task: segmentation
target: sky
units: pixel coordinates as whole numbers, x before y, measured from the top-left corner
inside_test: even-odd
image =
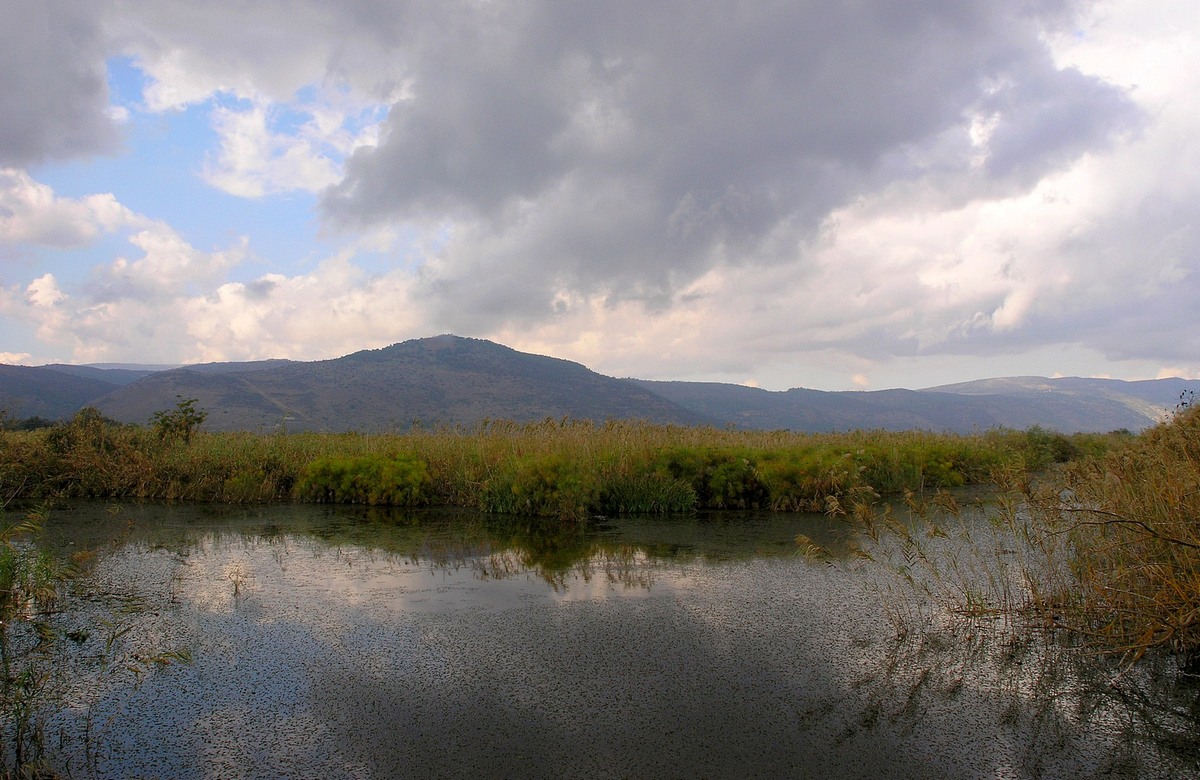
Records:
[[[920,388],[997,376],[1200,377],[1200,21],[1193,1],[825,0],[586,0],[0,0],[0,363],[177,363],[283,358],[316,360],[443,333],[490,339],[521,350],[574,360],[611,376],[742,383],[774,390]]]

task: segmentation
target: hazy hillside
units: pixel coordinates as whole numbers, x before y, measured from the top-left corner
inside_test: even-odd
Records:
[[[122,386],[169,367],[109,367],[90,365],[48,364],[44,368],[63,373],[95,380],[111,386]]]
[[[973,396],[1001,394],[1022,399],[1049,394],[1079,403],[1085,407],[1092,403],[1106,401],[1115,403],[1148,420],[1155,421],[1177,404],[1187,391],[1200,392],[1200,381],[1176,378],[1136,381],[1070,377],[1048,379],[1040,377],[1011,377],[988,379],[930,388],[930,391],[949,392]]]
[[[794,389],[781,392],[717,383],[660,382],[631,380],[673,401],[725,424],[731,423],[741,427],[767,429],[787,429],[814,432],[844,431],[851,429],[881,429],[898,430],[921,429],[968,431],[996,427],[1002,424],[987,406],[972,398],[947,394],[928,394],[907,390],[891,390],[872,392],[831,392],[803,389]]]
[[[0,364],[0,412],[13,418],[41,417],[48,419],[57,419],[69,416],[98,397],[111,391],[117,385],[83,372],[83,375],[60,371],[50,367],[34,367]]]
[[[407,430],[415,420],[424,425],[471,424],[487,418],[523,421],[565,416],[578,419],[641,418],[665,423],[696,424],[706,420],[634,384],[598,374],[574,362],[523,353],[487,341],[448,336],[408,341],[378,350],[366,350],[333,360],[252,365],[249,370],[239,370],[237,364],[183,368],[157,373],[105,395],[93,402],[103,413],[121,421],[145,422],[155,411],[173,406],[178,397],[198,399],[198,406],[209,411],[207,427],[214,430],[267,430],[283,424],[290,430],[368,431]]]
[[[202,364],[195,364],[183,367],[190,371],[209,374],[242,373],[248,373],[256,371],[286,366],[297,362],[284,359],[270,359],[266,360],[241,362],[218,362]]]
[[[1100,379],[1022,377],[984,380],[922,390],[887,390],[864,392],[830,392],[802,389],[777,392],[726,384],[632,380],[674,402],[719,421],[747,427],[822,432],[854,429],[925,430],[968,432],[999,427],[1023,429],[1037,425],[1066,432],[1103,432],[1120,429],[1140,430],[1161,420],[1175,405],[1183,391],[1190,389],[1200,392],[1200,381],[1173,379],[1134,382]]]
[[[413,424],[472,424],[486,418],[523,421],[564,416],[583,419],[637,418],[656,422],[824,432],[854,429],[923,430],[968,432],[1000,427],[1023,429],[1036,425],[1067,432],[1146,428],[1164,417],[1187,390],[1200,392],[1200,381],[1176,379],[1130,382],[1101,379],[1021,377],[989,379],[925,389],[839,392],[799,389],[777,392],[721,383],[664,382],[606,377],[570,361],[524,353],[491,342],[448,335],[414,340],[321,362],[274,360],[201,364],[162,371],[161,367],[56,365],[41,367],[0,366],[0,410],[13,417],[65,418],[88,404],[119,420],[145,424],[156,411],[172,408],[180,398],[194,398],[209,415],[207,427],[213,430],[273,430],[282,425],[291,430],[367,431],[406,430]]]

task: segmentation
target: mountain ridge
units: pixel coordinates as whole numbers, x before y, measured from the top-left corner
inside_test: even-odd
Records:
[[[1035,425],[1069,433],[1143,429],[1163,418],[1185,392],[1200,392],[1200,381],[1174,378],[1132,381],[1070,377],[999,377],[914,390],[824,391],[799,387],[777,392],[726,383],[616,379],[565,359],[522,352],[491,341],[444,334],[316,361],[269,360],[197,364],[167,369],[54,365],[40,367],[0,366],[0,413],[62,419],[87,404],[122,422],[144,423],[157,411],[172,408],[180,398],[194,398],[209,414],[206,427],[212,430],[271,430],[370,431],[406,430],[415,425],[472,425],[486,419],[533,420],[566,417],[596,420],[641,419],[657,423],[825,432],[854,429],[929,430],[966,433],[1000,427],[1024,429]]]
[[[176,397],[198,398],[198,407],[209,410],[208,427],[217,430],[262,430],[283,426],[290,430],[365,431],[406,430],[416,424],[427,426],[472,424],[484,419],[510,419],[523,422],[550,416],[598,420],[644,416],[657,422],[700,424],[708,421],[650,392],[567,360],[524,353],[484,340],[445,336],[402,342],[374,350],[361,350],[336,359],[308,362],[295,361],[243,371],[231,366],[215,371],[196,371],[188,367],[152,375],[94,400],[97,409],[119,421],[141,421],[156,408],[171,407]]]

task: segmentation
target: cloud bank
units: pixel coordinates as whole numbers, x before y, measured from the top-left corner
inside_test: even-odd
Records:
[[[383,2],[154,2],[114,2],[5,10],[0,100],[23,110],[0,123],[0,257],[6,261],[0,316],[37,336],[13,352],[99,359],[174,360],[323,357],[447,330],[571,358],[610,373],[668,378],[754,379],[764,386],[925,385],[1028,362],[1025,373],[1198,372],[1200,343],[1184,323],[1197,296],[1197,109],[1200,27],[1187,3],[1076,2],[731,3]],[[200,110],[210,127],[194,181],[234,199],[302,203],[296,225],[326,243],[320,258],[259,257],[253,233],[200,249],[153,213],[136,213],[122,204],[119,188],[68,199],[39,181],[38,171],[104,155],[140,152],[122,127]],[[112,102],[105,71],[114,56],[130,63],[141,79],[127,103]],[[69,272],[58,254],[88,250],[97,261]]]

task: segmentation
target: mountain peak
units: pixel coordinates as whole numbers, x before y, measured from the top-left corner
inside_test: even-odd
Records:
[[[713,422],[628,381],[604,376],[574,362],[526,353],[486,340],[444,334],[434,337],[415,339],[326,361],[288,363],[277,368],[204,374],[181,370],[158,373],[97,400],[96,405],[105,414],[121,421],[143,422],[158,410],[172,406],[178,396],[198,399],[198,406],[209,410],[208,429],[269,429],[286,417],[288,430],[372,431],[407,430],[416,419],[423,425],[470,425],[486,418],[523,422],[551,417],[595,420],[640,418],[670,424],[697,424]]]

